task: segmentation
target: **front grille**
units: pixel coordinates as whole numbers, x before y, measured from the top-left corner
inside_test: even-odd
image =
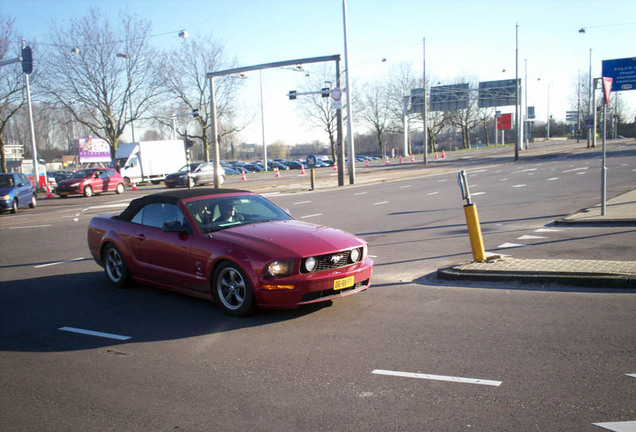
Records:
[[[354,263],[351,260],[351,250],[341,252],[332,253],[314,257],[317,263],[315,270],[312,272],[321,271],[335,269],[343,267]],[[304,261],[303,259],[303,264],[301,267],[301,273],[309,273],[305,270]]]

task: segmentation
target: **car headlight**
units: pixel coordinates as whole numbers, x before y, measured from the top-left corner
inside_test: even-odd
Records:
[[[8,195],[5,195],[1,198],[5,201],[8,201],[12,198]]]
[[[310,272],[314,271],[317,265],[317,261],[314,257],[310,257],[305,259],[303,264],[305,272]]]
[[[360,259],[362,254],[360,248],[356,248],[356,249],[351,250],[350,257],[351,261],[354,263],[358,262]]]
[[[274,261],[267,265],[267,272],[269,275],[274,277],[279,276],[284,276],[290,274],[293,268],[293,260],[280,260],[278,261]]]

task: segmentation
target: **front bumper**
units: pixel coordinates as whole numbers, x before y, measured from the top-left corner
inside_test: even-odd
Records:
[[[261,280],[259,287],[254,290],[258,306],[263,309],[282,309],[296,307],[302,305],[332,300],[354,294],[365,290],[370,286],[373,264],[372,258],[368,258],[356,265],[324,272],[295,275],[278,279],[274,281],[267,279]],[[349,277],[354,277],[354,284],[344,289],[334,289],[334,281]],[[265,290],[262,285],[275,284],[289,286],[293,285],[294,289]]]

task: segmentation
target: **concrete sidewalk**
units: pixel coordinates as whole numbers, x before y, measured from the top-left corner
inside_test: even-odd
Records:
[[[557,283],[577,286],[619,288],[636,288],[636,261],[613,261],[558,259],[520,259],[509,257],[494,257],[484,262],[461,263],[438,269],[437,278],[456,280],[518,281],[528,283]],[[606,201],[606,215],[601,215],[601,205],[585,209],[554,222],[558,225],[623,226],[636,226],[636,190],[635,190]]]

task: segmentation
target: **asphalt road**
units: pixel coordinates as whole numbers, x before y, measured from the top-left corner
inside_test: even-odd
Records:
[[[613,422],[636,422],[636,297],[634,292],[495,283],[446,283],[433,278],[438,266],[471,259],[456,171],[466,168],[488,251],[523,258],[545,257],[634,260],[635,228],[554,227],[551,221],[598,202],[600,196],[599,157],[598,151],[532,158],[515,163],[497,159],[484,164],[469,158],[448,163],[449,169],[420,176],[408,175],[353,187],[289,194],[272,189],[267,196],[301,220],[338,227],[368,239],[376,263],[372,287],[363,293],[328,304],[289,311],[268,311],[246,319],[228,318],[207,302],[141,286],[119,291],[108,284],[101,269],[89,259],[85,236],[88,222],[94,214],[121,210],[132,197],[160,188],[95,197],[41,200],[37,209],[0,217],[0,387],[0,430],[173,431],[285,431],[560,430],[597,431]],[[632,189],[636,179],[636,144],[611,147],[608,160],[609,197]],[[100,336],[74,333],[71,328],[107,333]],[[240,187],[240,179],[227,182]]]

